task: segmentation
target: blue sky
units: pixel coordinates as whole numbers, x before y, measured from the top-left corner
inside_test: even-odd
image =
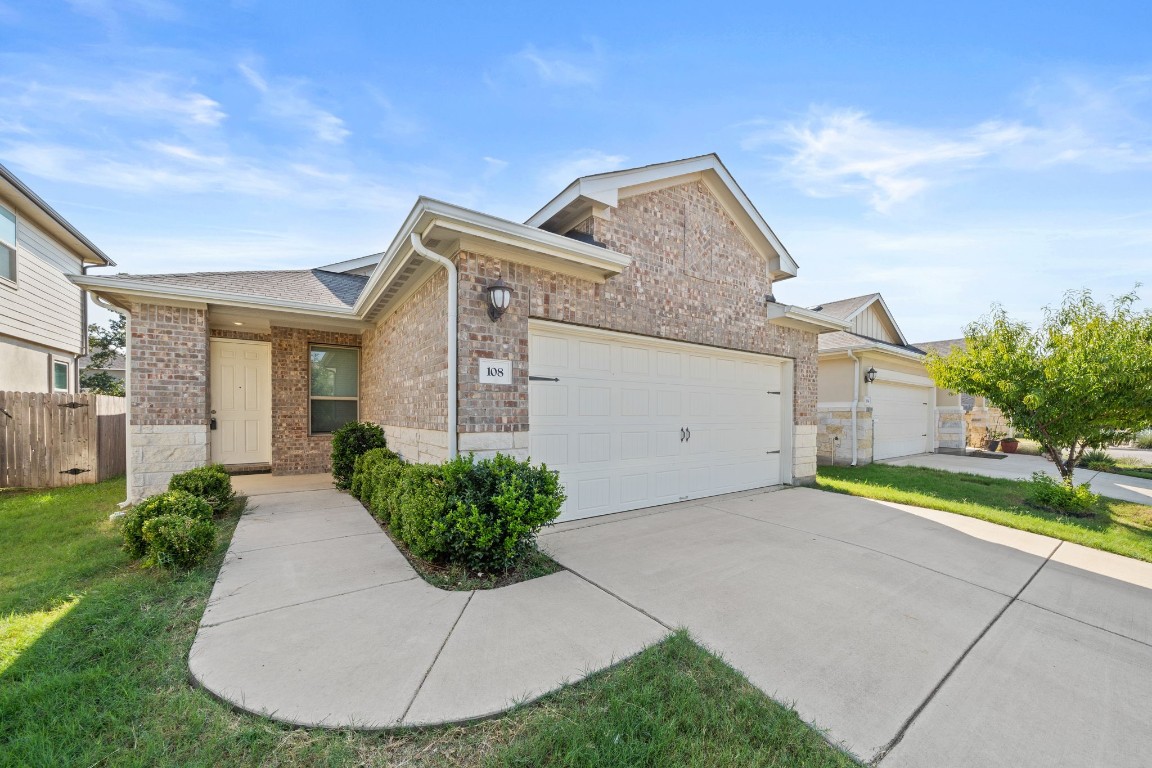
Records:
[[[578,175],[717,151],[800,265],[800,276],[776,286],[779,300],[806,305],[881,290],[911,341],[955,336],[994,301],[1031,320],[1069,288],[1090,287],[1102,297],[1127,291],[1152,273],[1152,5],[1145,3],[893,3],[590,3],[552,7],[547,3],[451,4],[234,2],[146,0],[0,1],[0,77],[8,108],[0,112],[0,159],[130,272],[310,267],[384,249],[417,196],[423,194],[522,221]]]

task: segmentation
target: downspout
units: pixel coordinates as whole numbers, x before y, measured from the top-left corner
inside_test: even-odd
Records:
[[[88,355],[90,351],[89,346],[88,323],[88,292],[81,289],[81,355],[75,358],[72,368],[74,381],[73,386],[74,392],[80,393],[80,377],[79,358]],[[86,277],[89,266],[81,261],[81,275]]]
[[[860,361],[850,350],[845,353],[854,361],[853,388],[853,395],[851,419],[851,437],[852,441],[851,452],[852,457],[851,466],[857,466],[858,460],[857,412],[859,400],[860,375]]]
[[[455,264],[451,260],[432,251],[424,245],[418,234],[412,233],[409,239],[415,252],[424,258],[444,266],[448,275],[448,303],[447,320],[448,364],[448,385],[449,389],[447,423],[448,441],[448,460],[454,459],[457,455],[458,447],[458,419],[457,415],[458,399],[458,272]]]

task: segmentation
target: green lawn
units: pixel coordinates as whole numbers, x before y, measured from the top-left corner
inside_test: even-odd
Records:
[[[818,469],[817,486],[825,490],[957,513],[1024,530],[1147,561],[1152,561],[1152,507],[1106,498],[1094,518],[1081,518],[1059,515],[1029,507],[1026,503],[1028,481],[1007,480],[919,467],[872,464],[860,467],[822,467]]]
[[[235,521],[224,520],[219,548],[208,566],[178,577],[139,568],[120,552],[118,537],[106,518],[124,494],[123,480],[53,492],[0,493],[0,766],[344,766],[855,766],[794,714],[760,693],[738,674],[680,633],[619,666],[502,717],[466,726],[381,734],[291,728],[234,711],[188,683],[186,656]]]

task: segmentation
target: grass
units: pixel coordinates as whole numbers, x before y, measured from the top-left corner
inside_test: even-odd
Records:
[[[125,493],[122,481],[50,492],[0,493],[0,762],[0,766],[386,766],[487,768],[521,766],[854,766],[792,712],[763,695],[736,672],[679,633],[620,665],[499,718],[463,726],[377,734],[293,728],[234,711],[188,683],[186,656],[237,518],[220,520],[221,540],[210,563],[180,576],[138,566],[120,551],[118,534],[106,518]]]
[[[952,512],[1126,556],[1152,562],[1152,506],[1104,498],[1094,517],[1088,518],[1067,516],[1036,509],[1027,504],[1029,482],[994,478],[919,467],[873,464],[860,467],[819,467],[816,486],[824,490]]]

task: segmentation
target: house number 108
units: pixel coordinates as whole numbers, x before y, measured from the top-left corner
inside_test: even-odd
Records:
[[[501,384],[511,385],[512,381],[512,365],[510,361],[478,358],[479,378],[480,383]]]

